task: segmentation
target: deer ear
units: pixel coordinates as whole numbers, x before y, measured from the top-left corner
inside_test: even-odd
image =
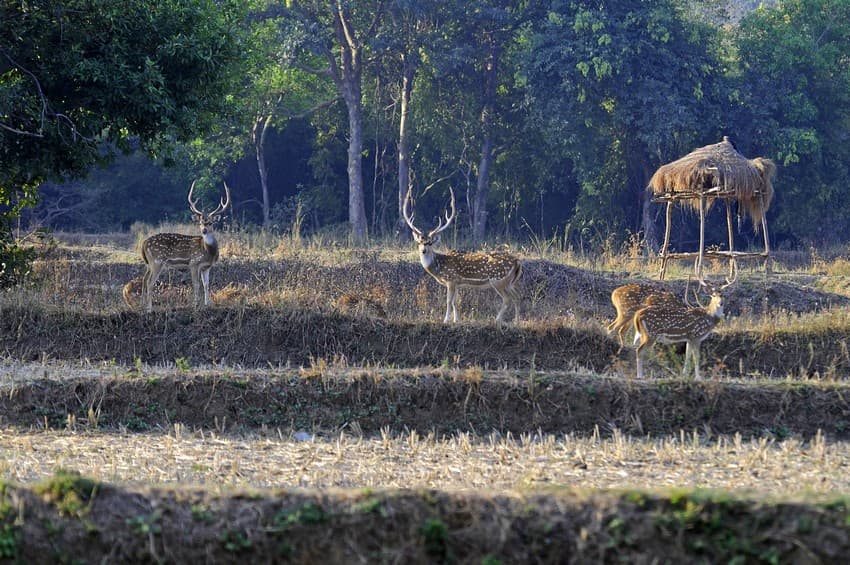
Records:
[[[193,214],[192,217],[194,222],[200,222],[202,218],[201,217],[199,214]]]
[[[211,218],[211,219],[213,223],[218,223],[221,219],[221,215],[216,215]]]
[[[434,244],[440,241],[440,234],[436,234],[435,236],[431,238],[431,243]]]

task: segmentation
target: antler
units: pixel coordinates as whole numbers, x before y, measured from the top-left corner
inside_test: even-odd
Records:
[[[448,228],[451,223],[456,215],[455,200],[455,196],[452,188],[450,186],[451,202],[451,214],[446,210],[446,220],[447,220],[445,224],[442,223],[442,217],[439,219],[438,226],[433,230],[428,233],[428,238],[431,239],[438,234]]]
[[[689,286],[691,280],[691,276],[689,275],[686,285],[684,297],[684,301],[687,306],[694,309],[694,305],[690,301],[688,297]],[[699,297],[698,290],[695,289],[693,293],[695,299],[699,308],[705,309],[706,305],[701,301]],[[711,288],[711,285],[700,279],[700,283],[701,287],[706,288],[706,287]]]
[[[412,185],[408,191],[404,199],[402,213],[403,211],[403,216],[407,224],[415,235],[418,237],[422,237],[424,233],[413,225],[413,218],[408,212],[408,208],[412,192]]]
[[[732,266],[733,273],[732,278],[726,277],[726,283],[719,287],[719,288],[710,283],[706,282],[702,277],[701,272],[699,275],[699,282],[701,287],[705,289],[709,294],[713,295],[718,294],[733,285],[737,281],[738,273],[737,262],[733,261]],[[697,297],[698,302],[702,308],[702,304]]]
[[[196,180],[193,180],[192,184],[191,184],[189,193],[188,194],[188,201],[192,212],[200,216],[203,216],[203,213],[197,209],[196,204],[192,199],[192,196]]]
[[[214,211],[210,213],[210,217],[224,212],[229,206],[231,201],[229,188],[225,182],[223,182],[225,190],[225,200],[220,200],[220,204]]]
[[[737,262],[733,260],[732,262],[733,270],[733,276],[731,280],[727,277],[726,282],[723,286],[721,286],[720,290],[723,290],[731,286],[736,282],[738,277],[738,273]]]
[[[211,217],[224,212],[227,209],[231,202],[230,192],[226,182],[224,182],[225,194],[225,199],[220,201],[218,207],[207,215],[207,216]],[[203,217],[205,214],[197,208],[197,203],[191,199],[196,181],[193,181],[188,195],[188,199],[192,212]]]
[[[451,212],[446,211],[446,222],[444,225],[442,217],[439,219],[438,226],[427,234],[427,239],[431,240],[438,234],[448,228],[454,218],[456,213],[455,196],[452,188],[450,186],[451,202]],[[423,232],[414,226],[413,221],[413,217],[408,211],[412,190],[412,186],[406,194],[403,205],[403,216],[407,224],[417,237],[424,238]]]

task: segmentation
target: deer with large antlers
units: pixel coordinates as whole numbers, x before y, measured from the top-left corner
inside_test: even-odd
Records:
[[[502,299],[503,303],[496,317],[499,322],[511,303],[514,308],[514,320],[519,322],[519,294],[514,286],[522,272],[522,264],[516,257],[508,253],[499,251],[487,252],[466,252],[450,251],[446,253],[435,252],[433,247],[439,240],[439,234],[451,225],[456,213],[454,192],[450,187],[451,201],[451,211],[446,211],[445,224],[441,216],[436,228],[426,233],[414,226],[412,214],[409,210],[412,190],[408,191],[403,204],[403,216],[418,246],[420,261],[425,271],[439,283],[447,288],[447,306],[444,323],[458,320],[456,301],[458,287],[493,288]]]
[[[636,351],[637,378],[643,378],[642,351],[657,341],[663,343],[686,343],[685,357],[683,367],[683,376],[687,376],[689,359],[693,360],[695,380],[700,380],[699,366],[700,362],[700,346],[723,317],[722,292],[737,280],[737,268],[731,280],[727,278],[726,284],[718,288],[700,278],[699,281],[702,288],[708,291],[711,297],[708,304],[696,307],[677,301],[666,300],[662,297],[650,297],[645,306],[634,314],[635,344],[639,344]]]
[[[649,297],[658,297],[666,300],[679,301],[676,297],[669,291],[654,285],[642,283],[632,283],[615,288],[611,294],[611,300],[617,312],[617,317],[607,328],[608,335],[616,332],[621,348],[624,344],[624,335],[633,324],[634,314],[646,305]]]
[[[213,226],[230,205],[230,191],[224,182],[225,196],[213,212],[206,213],[199,209],[192,197],[195,183],[194,181],[189,189],[188,200],[194,219],[198,224],[202,235],[196,236],[172,233],[160,233],[147,238],[142,244],[141,251],[147,269],[143,279],[142,289],[147,311],[152,312],[152,289],[162,271],[169,268],[190,271],[196,303],[201,302],[201,286],[203,286],[203,299],[205,306],[210,304],[209,271],[219,258],[219,246],[212,232]]]

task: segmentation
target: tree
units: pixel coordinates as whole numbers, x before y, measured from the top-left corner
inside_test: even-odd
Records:
[[[43,181],[80,177],[95,165],[108,163],[118,150],[129,150],[135,138],[148,153],[162,154],[169,140],[191,138],[208,128],[228,107],[228,97],[239,75],[241,41],[237,25],[241,14],[238,2],[203,0],[175,3],[168,0],[129,0],[120,4],[106,0],[70,0],[60,3],[37,0],[27,3],[4,1],[0,5],[0,159],[0,221],[0,232],[8,233],[9,219],[36,201],[38,187]]]
[[[367,237],[367,225],[362,168],[363,138],[362,109],[362,82],[365,57],[369,42],[376,34],[386,8],[384,0],[357,3],[346,0],[335,0],[326,4],[316,0],[310,2],[293,2],[288,9],[290,17],[284,32],[292,48],[293,56],[291,63],[294,67],[332,80],[346,105],[349,129],[348,159],[349,207],[349,220],[354,241],[363,242]],[[327,66],[315,67],[317,57],[321,58]]]
[[[422,63],[418,70],[416,88],[420,94],[413,110],[418,129],[417,143],[418,165],[428,178],[439,179],[450,178],[465,185],[465,200],[471,235],[480,242],[486,235],[489,211],[494,199],[491,190],[499,160],[518,140],[511,133],[519,124],[513,121],[524,112],[520,103],[522,92],[515,84],[518,69],[515,65],[519,32],[533,13],[534,2],[508,2],[492,0],[482,3],[454,2],[440,3],[437,24],[421,50]]]
[[[850,1],[792,0],[779,3],[770,8],[760,8],[741,20],[734,40],[740,60],[739,77],[732,99],[736,130],[741,134],[741,145],[752,154],[769,156],[782,165],[776,184],[778,204],[774,232],[788,237],[822,243],[839,242],[850,227],[850,194],[844,189],[850,182],[850,30]]]
[[[504,2],[497,0],[479,4],[469,4],[473,35],[477,45],[476,64],[481,83],[480,96],[480,154],[475,194],[472,204],[472,235],[474,241],[482,241],[486,234],[488,210],[487,203],[490,186],[490,176],[496,147],[495,132],[498,108],[497,91],[501,84],[501,66],[504,62],[503,58],[516,29],[522,22],[520,9],[514,1]]]
[[[250,131],[250,144],[255,158],[260,185],[262,217],[263,226],[269,227],[271,223],[271,201],[266,146],[269,132],[274,128],[282,128],[289,120],[303,118],[320,108],[333,104],[339,99],[328,84],[314,75],[287,65],[285,47],[280,35],[282,11],[275,0],[258,0],[252,7],[253,17],[249,19],[247,32],[251,48],[246,55],[246,63],[248,83],[239,101],[240,107],[239,118],[231,124],[224,123],[222,129],[229,129],[232,136],[243,138],[246,131]],[[230,151],[231,161],[235,161],[243,153],[238,141],[228,145],[239,147]]]
[[[545,19],[541,19],[533,34],[527,62],[530,103],[547,138],[570,157],[580,187],[575,206],[575,224],[591,238],[604,239],[610,234],[643,229],[651,242],[653,226],[645,188],[652,171],[662,163],[681,156],[701,142],[717,142],[719,75],[717,27],[685,17],[685,3],[674,0],[625,0],[615,3],[579,2],[554,0]]]

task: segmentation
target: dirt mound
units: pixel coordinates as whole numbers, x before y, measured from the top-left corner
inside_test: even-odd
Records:
[[[779,562],[839,562],[850,550],[846,503],[819,504],[767,503],[705,493],[677,493],[667,496],[639,492],[582,494],[565,488],[544,493],[502,494],[394,490],[245,492],[214,494],[205,491],[164,489],[130,490],[97,483],[70,473],[60,473],[51,480],[28,489],[4,484],[0,492],[1,558],[17,562],[94,562],[221,563],[296,561],[302,563],[390,562],[437,563],[729,562],[737,560]]]
[[[578,366],[600,371],[610,364],[617,351],[616,345],[604,335],[555,325],[530,328],[487,324],[444,325],[440,323],[388,322],[377,318],[344,316],[340,314],[255,307],[184,309],[155,312],[149,315],[131,311],[108,314],[91,314],[0,305],[0,350],[15,358],[29,360],[42,358],[108,360],[131,364],[137,359],[150,363],[167,363],[182,358],[196,364],[223,363],[246,366],[307,365],[317,360],[342,359],[353,365],[428,366],[479,366],[485,368],[520,367],[557,369]]]
[[[195,365],[222,363],[251,367],[288,365],[307,366],[318,361],[343,362],[352,366],[433,366],[559,370],[579,367],[598,372],[615,371],[631,374],[634,359],[631,348],[620,350],[615,340],[608,337],[601,327],[573,327],[557,322],[502,326],[491,322],[450,325],[439,323],[415,323],[339,313],[247,306],[160,310],[148,315],[133,311],[105,313],[82,313],[48,308],[0,304],[0,351],[9,357],[25,360],[53,359],[111,361],[132,365],[139,360],[153,364],[171,363],[182,358]],[[708,338],[703,346],[703,364],[708,375],[843,378],[850,374],[850,328],[843,324],[800,330],[776,330],[760,333],[726,331]],[[678,372],[682,355],[668,355],[665,364]],[[678,348],[657,346],[657,356]]]
[[[307,257],[296,256],[274,260],[233,258],[224,260],[213,268],[211,278],[214,291],[232,287],[246,290],[245,303],[278,306],[283,302],[308,310],[326,313],[333,310],[332,305],[343,296],[353,296],[377,305],[390,321],[441,321],[445,310],[445,291],[415,262],[380,260],[372,254],[358,260],[332,266],[324,265]],[[640,280],[623,273],[601,273],[543,260],[526,260],[517,288],[521,296],[521,316],[523,320],[568,324],[593,322],[603,327],[615,316],[609,293],[619,285]],[[102,262],[92,250],[92,258],[73,260],[62,259],[38,262],[35,267],[36,279],[49,295],[38,299],[61,308],[91,312],[124,308],[120,290],[125,283],[143,273],[142,264]],[[726,297],[726,313],[731,316],[756,316],[779,311],[791,313],[814,312],[836,306],[850,305],[850,297],[821,291],[809,284],[798,284],[778,279],[755,277],[739,281]],[[492,321],[500,303],[495,291],[462,289],[459,294],[459,313],[461,321]],[[651,281],[684,297],[686,281]],[[170,271],[163,277],[167,283],[189,288],[188,276]],[[178,308],[191,306],[189,291],[182,302],[157,300],[159,307]]]
[[[0,398],[0,425],[64,428],[70,420],[81,426],[142,431],[171,428],[175,422],[191,428],[219,430],[225,421],[230,432],[266,429],[324,430],[332,432],[351,426],[370,436],[384,430],[450,434],[463,430],[481,433],[593,433],[597,428],[608,434],[614,428],[636,436],[675,435],[682,430],[746,436],[814,436],[820,430],[831,438],[850,438],[850,420],[844,399],[848,392],[846,384],[755,383],[650,381],[644,382],[570,374],[488,373],[472,370],[418,372],[314,368],[268,377],[258,374],[202,375],[135,372],[127,377],[78,379],[63,381],[39,380],[17,384]]]

